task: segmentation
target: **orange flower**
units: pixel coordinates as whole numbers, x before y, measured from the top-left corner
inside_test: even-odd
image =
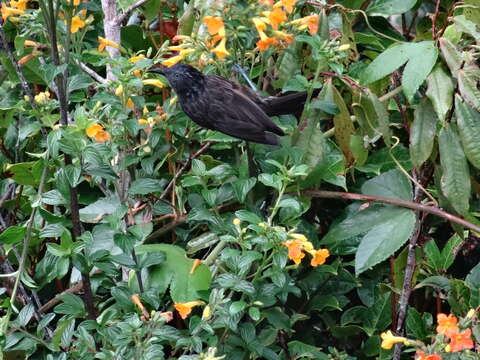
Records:
[[[226,37],[223,37],[219,44],[213,49],[212,48],[212,52],[220,58],[224,58],[226,56],[230,54],[227,50],[226,47]]]
[[[280,24],[287,20],[287,16],[285,12],[280,8],[275,8],[271,11],[266,11],[265,14],[268,18],[270,23],[271,24],[273,29],[277,30]]]
[[[20,0],[16,1],[14,0],[10,0],[10,5],[14,8],[15,8],[19,10],[26,10],[27,8],[27,6],[28,0]]]
[[[415,356],[416,354],[416,360],[442,360],[442,359],[439,355],[433,354],[429,355],[425,355],[425,354],[423,351],[417,350]]]
[[[281,0],[280,2],[283,7],[284,7],[288,14],[293,12],[293,7],[296,3],[299,0]]]
[[[311,252],[312,258],[311,262],[311,266],[316,267],[316,266],[324,264],[326,260],[329,256],[330,254],[328,250],[329,249],[317,249],[319,250],[314,250]]]
[[[86,132],[87,136],[92,137],[94,137],[97,133],[98,131],[102,131],[103,129],[103,127],[102,126],[98,124],[94,124],[87,128],[85,132]]]
[[[459,332],[459,329],[457,323],[458,322],[456,317],[452,314],[448,315],[448,316],[440,312],[437,316],[437,321],[438,325],[436,329],[437,333],[440,334],[451,337],[450,336]]]
[[[264,38],[257,41],[256,45],[260,51],[264,51],[268,49],[271,46],[277,45],[278,41],[276,38],[270,37],[265,36]]]
[[[298,265],[305,256],[305,255],[302,251],[303,246],[303,242],[299,240],[289,240],[285,242],[282,243],[288,248],[288,258],[292,260]]]
[[[71,27],[71,33],[75,33],[78,32],[79,29],[84,27],[86,25],[85,21],[84,21],[77,16],[75,16],[72,18]]]
[[[107,131],[103,130],[99,130],[95,135],[95,140],[98,142],[105,142],[109,140],[110,140],[110,135]]]
[[[225,34],[225,31],[223,19],[220,17],[217,17],[207,16],[203,18],[203,21],[207,26],[208,31],[210,35],[214,35],[218,33],[222,36],[226,35]]]
[[[288,45],[292,43],[294,39],[294,35],[293,34],[289,34],[282,31],[273,31],[273,33],[277,39],[278,39],[285,42],[286,45]]]
[[[24,12],[24,10],[17,9],[12,7],[8,7],[4,4],[2,4],[1,7],[1,12],[2,18],[5,22],[9,16],[14,15],[22,15]]]
[[[318,31],[319,20],[319,16],[318,14],[314,14],[314,15],[307,16],[305,19],[305,25],[307,25],[309,32],[311,35],[315,35]]]
[[[264,22],[263,18],[260,18],[256,17],[258,18],[252,18],[252,22],[253,22],[258,32],[260,33],[266,30],[266,26],[267,28],[265,21]]]
[[[179,55],[175,56],[174,56],[162,61],[162,64],[168,67],[170,67],[183,60],[184,58],[183,56]]]
[[[402,337],[394,336],[390,329],[388,331],[381,334],[382,343],[381,344],[382,349],[388,350],[392,348],[395,343],[404,343],[408,340],[404,337]]]
[[[104,51],[104,50],[106,47],[107,46],[113,47],[119,49],[120,49],[120,45],[113,41],[109,40],[106,39],[100,36],[98,36],[99,45],[98,50],[99,51]]]
[[[134,109],[135,105],[131,98],[128,98],[127,103],[126,101],[126,106],[131,109]]]
[[[180,315],[182,319],[186,319],[191,312],[194,306],[202,305],[205,303],[202,301],[190,301],[192,302],[180,303],[175,303],[174,306]]]
[[[460,351],[466,349],[470,349],[474,347],[473,341],[471,337],[471,329],[467,329],[462,333],[456,333],[449,336],[451,340],[450,344],[446,347],[449,347],[449,351],[455,352]]]

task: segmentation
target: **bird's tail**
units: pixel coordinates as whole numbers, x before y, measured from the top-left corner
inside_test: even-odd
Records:
[[[261,106],[268,116],[276,116],[290,114],[296,114],[302,112],[307,98],[307,92],[298,92],[276,97],[270,97],[263,99],[264,106]],[[313,97],[317,96],[320,90],[321,89],[315,89],[312,96]]]

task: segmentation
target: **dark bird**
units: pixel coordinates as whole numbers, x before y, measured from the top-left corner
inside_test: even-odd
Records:
[[[205,75],[193,67],[185,64],[177,64],[171,67],[162,69],[158,68],[153,68],[148,71],[164,75],[177,95],[180,104],[184,112],[196,123],[205,128],[218,131],[243,140],[264,144],[279,145],[278,136],[285,136],[284,132],[272,122],[269,116],[300,113],[303,109],[307,96],[306,92],[295,93],[277,97],[261,97],[253,90],[243,85],[216,75]]]

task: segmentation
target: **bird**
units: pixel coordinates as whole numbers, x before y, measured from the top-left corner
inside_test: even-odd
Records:
[[[286,134],[269,117],[302,112],[307,96],[307,92],[300,92],[276,97],[274,96],[262,97],[253,90],[237,82],[212,74],[206,75],[192,66],[180,62],[170,67],[164,68],[149,68],[148,72],[161,74],[165,77],[172,88],[178,96],[178,100],[184,112],[196,123],[202,127],[229,135],[236,138],[251,142],[270,145],[281,145],[278,137]]]

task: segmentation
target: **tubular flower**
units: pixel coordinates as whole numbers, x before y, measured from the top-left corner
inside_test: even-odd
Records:
[[[22,15],[24,12],[24,10],[17,9],[12,7],[8,7],[4,4],[2,4],[1,7],[1,12],[2,18],[5,22],[9,16],[14,15]]]
[[[256,45],[260,51],[264,51],[273,46],[277,45],[278,43],[277,39],[272,37],[267,37],[265,36],[264,38],[258,41],[257,41]]]
[[[458,321],[457,318],[453,315],[452,314],[448,315],[448,316],[440,312],[437,316],[437,321],[438,325],[436,329],[437,333],[440,334],[450,337],[450,336],[459,332],[458,323],[457,325]]]
[[[326,260],[329,256],[330,254],[328,250],[329,249],[317,249],[319,250],[315,250],[311,253],[312,255],[311,266],[314,267],[324,264]]]
[[[113,47],[119,49],[120,49],[120,45],[113,41],[105,39],[105,38],[98,36],[99,45],[98,50],[99,51],[104,51],[107,46]]]
[[[104,142],[110,139],[110,134],[106,131],[104,129],[101,125],[97,124],[94,124],[86,129],[85,133],[86,131],[87,136],[91,137],[95,137],[96,142]]]
[[[160,80],[156,79],[146,79],[142,81],[144,85],[150,85],[155,86],[159,88],[163,88],[164,86],[164,85]]]
[[[425,354],[423,351],[417,350],[415,355],[416,355],[415,359],[418,360],[442,360],[442,359],[439,355],[433,354],[429,355],[425,355]]]
[[[220,58],[224,58],[226,56],[230,54],[227,50],[226,47],[226,37],[224,37],[217,46],[213,49],[212,48],[212,52]]]
[[[204,319],[205,320],[210,318],[211,316],[211,309],[210,305],[207,305],[204,309],[202,315],[202,319]]]
[[[454,352],[460,351],[466,349],[470,349],[474,347],[473,341],[471,337],[471,329],[468,329],[461,333],[456,333],[449,336],[450,338],[449,351]]]
[[[204,303],[203,301],[197,301],[192,301],[184,303],[175,303],[174,306],[180,315],[181,319],[186,319],[191,312],[193,308],[193,307],[201,305],[205,304]]]
[[[23,11],[27,9],[28,0],[20,0],[16,1],[14,0],[10,0],[10,5],[14,8],[18,9],[19,10],[23,10]]]
[[[136,56],[129,58],[129,60],[131,63],[135,63],[141,60],[143,60],[147,58],[143,55],[139,55],[137,56]]]
[[[110,135],[107,131],[103,130],[101,130],[97,132],[95,136],[95,140],[98,142],[105,142],[111,139]]]
[[[26,47],[38,47],[41,45],[37,42],[29,40],[25,40],[24,45]]]
[[[139,125],[143,125],[142,126],[148,125],[148,120],[144,119],[139,119],[138,121]]]
[[[273,31],[274,36],[278,39],[285,42],[285,44],[289,45],[290,44],[292,43],[294,39],[294,35],[293,34],[289,34],[282,31]]]
[[[268,18],[271,25],[274,30],[278,30],[279,25],[287,20],[287,16],[285,12],[280,8],[278,7],[279,8],[275,8],[271,11],[268,11],[264,12],[265,16]]]
[[[220,17],[217,17],[207,16],[203,18],[203,21],[207,26],[208,31],[210,35],[214,35],[218,33],[219,35],[224,36],[225,36],[225,29],[223,19]]]
[[[82,28],[86,25],[85,21],[84,21],[77,16],[75,16],[72,18],[71,27],[71,33],[75,33],[79,31],[78,30]]]
[[[404,337],[400,337],[392,335],[394,334],[389,330],[388,331],[381,334],[382,343],[381,344],[381,348],[387,350],[391,349],[395,343],[404,343],[408,340]]]
[[[253,22],[256,28],[256,30],[260,33],[266,30],[266,26],[267,28],[265,21],[261,18],[255,17],[257,18],[252,18],[252,22]]]
[[[202,261],[199,259],[195,259],[190,270],[190,274],[193,274],[196,269],[202,264]]]
[[[170,67],[183,60],[184,58],[184,57],[180,55],[176,55],[176,56],[171,57],[163,61],[162,60],[162,64],[168,67]]]
[[[296,3],[299,0],[282,0],[275,4],[274,6],[280,3],[280,5],[284,7],[287,12],[289,14],[293,12],[293,7]]]
[[[135,105],[131,98],[128,98],[127,103],[126,101],[126,106],[131,109],[134,109]]]
[[[302,251],[303,246],[303,242],[298,240],[289,240],[285,242],[282,243],[288,248],[288,258],[295,262],[294,263],[298,265],[305,256],[305,255]]]
[[[338,50],[341,51],[345,51],[349,50],[351,46],[349,45],[351,44],[343,44],[339,46]]]
[[[296,240],[298,240],[302,242],[304,242],[308,241],[307,237],[305,235],[297,233],[290,233],[289,236],[290,237]]]

